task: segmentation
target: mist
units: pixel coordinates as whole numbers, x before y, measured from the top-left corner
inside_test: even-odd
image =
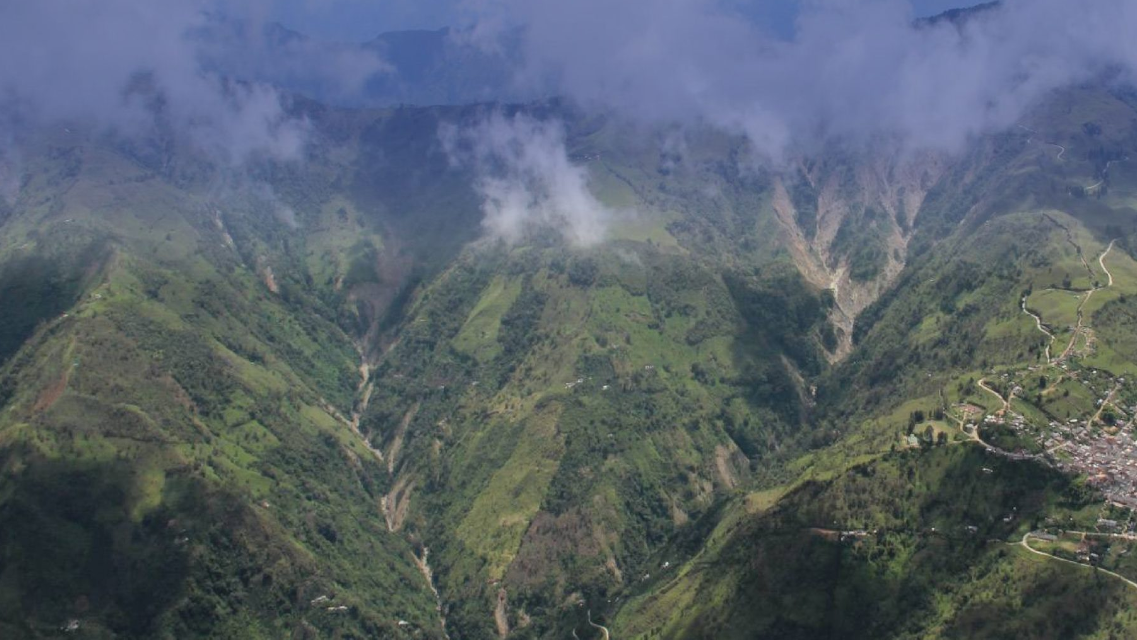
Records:
[[[236,69],[261,66],[261,76],[281,78],[286,72],[304,74],[296,60],[304,59],[304,70],[319,64],[323,82],[360,82],[363,77],[382,70],[381,61],[369,63],[358,56],[297,56],[275,60],[270,68],[258,51],[258,39],[216,37],[230,32],[219,27],[217,9],[223,7],[233,19],[243,20],[250,34],[258,31],[264,3],[251,1],[220,4],[204,0],[41,0],[6,4],[0,24],[0,106],[5,117],[0,123],[0,139],[11,139],[25,129],[61,122],[72,122],[127,135],[148,135],[159,127],[168,127],[177,137],[225,165],[239,165],[255,154],[283,160],[299,158],[309,132],[307,122],[287,115],[287,99],[267,81],[237,81],[231,68],[218,61],[231,62]],[[292,45],[301,53],[313,51],[301,43]]]
[[[896,136],[913,148],[959,151],[972,137],[1011,126],[1026,110],[1050,91],[1115,70],[1129,80],[1137,63],[1137,45],[1129,35],[1137,19],[1137,4],[1129,1],[1011,0],[961,21],[918,22],[906,0],[805,1],[792,40],[773,37],[722,2],[711,0],[650,0],[628,4],[586,0],[568,3],[545,0],[472,0],[466,5],[499,33],[520,29],[526,68],[517,81],[537,85],[552,79],[559,92],[587,108],[610,110],[637,121],[705,124],[747,137],[758,156],[776,160],[789,150],[839,140],[862,143],[881,135]],[[483,41],[492,42],[495,30],[483,29]]]
[[[587,169],[571,162],[566,151],[564,129],[557,121],[544,121],[519,113],[509,117],[495,110],[472,125],[443,124],[438,134],[452,165],[471,169],[475,176],[474,187],[483,200],[483,225],[489,236],[511,243],[521,240],[527,232],[540,227],[557,228],[567,241],[576,246],[588,246],[601,241],[614,213],[598,201],[589,189]]]
[[[810,0],[802,3],[792,39],[773,34],[735,10],[737,4],[713,0],[651,0],[617,3],[589,0],[568,3],[549,0],[467,0],[464,6],[478,21],[468,38],[489,50],[500,49],[503,37],[519,48],[524,65],[514,80],[520,92],[559,94],[583,110],[611,114],[629,124],[651,127],[712,128],[746,139],[750,151],[742,161],[777,171],[798,156],[823,153],[833,145],[861,151],[885,144],[890,153],[914,157],[928,153],[958,154],[979,136],[1010,128],[1054,90],[1108,76],[1115,82],[1131,82],[1137,63],[1137,43],[1128,35],[1137,21],[1137,4],[1130,1],[1011,0],[967,13],[962,19],[917,20],[908,0]],[[505,177],[482,180],[488,227],[507,238],[519,220],[549,219],[547,197],[530,206],[532,177],[506,171]],[[495,150],[498,125],[470,133]],[[590,206],[580,205],[582,220],[604,220]],[[577,177],[584,169],[569,164],[555,168]],[[560,214],[572,226],[576,217]]]
[[[816,152],[830,144],[869,145],[886,136],[891,148],[957,153],[976,137],[1012,126],[1034,105],[1055,89],[1108,76],[1129,83],[1137,66],[1137,43],[1129,35],[1137,20],[1137,4],[1129,0],[1010,0],[959,20],[917,21],[908,0],[804,0],[791,38],[773,34],[725,0],[651,0],[612,3],[599,0],[463,0],[453,15],[465,20],[454,35],[489,52],[514,51],[522,64],[503,96],[563,96],[578,109],[607,113],[647,127],[711,127],[748,140],[752,161],[778,168],[790,155]],[[332,96],[354,104],[370,79],[398,71],[363,46],[320,42],[267,23],[275,0],[151,0],[40,0],[6,5],[0,27],[0,194],[10,200],[19,161],[18,133],[32,127],[72,121],[137,137],[164,131],[232,169],[257,156],[284,161],[302,160],[313,126],[289,107],[293,93]],[[474,125],[439,132],[453,162],[472,169],[490,235],[515,242],[533,224],[554,225],[574,244],[586,245],[600,240],[613,215],[589,190],[588,170],[570,161],[560,123],[497,113]]]

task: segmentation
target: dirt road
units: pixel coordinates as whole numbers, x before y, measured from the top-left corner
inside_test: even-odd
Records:
[[[999,414],[1004,414],[1010,407],[1010,402],[992,388],[988,386],[985,379],[980,379],[977,384],[982,388],[999,399],[1003,406],[1000,410],[995,413]]]
[[[1049,338],[1045,348],[1046,364],[1051,364],[1051,345],[1056,337],[1046,329],[1039,316],[1027,309],[1026,302],[1028,296],[1023,296],[1021,303],[1021,308],[1023,312],[1035,320],[1037,329]]]
[[[1113,285],[1113,280],[1112,275],[1104,264],[1104,259],[1112,249],[1117,239],[1113,239],[1104,252],[1099,257],[1098,261],[1101,268],[1108,278],[1108,283],[1104,286],[1108,287]]]

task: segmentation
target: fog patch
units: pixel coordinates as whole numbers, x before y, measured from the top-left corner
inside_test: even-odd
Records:
[[[250,193],[258,205],[267,209],[278,222],[294,230],[299,228],[299,223],[294,209],[278,197],[271,185],[261,182],[254,182],[248,188]]]
[[[323,42],[289,30],[275,23],[261,23],[254,20],[228,20],[218,16],[211,16],[206,25],[193,33],[194,42],[198,44],[203,65],[209,71],[252,82],[266,83],[336,103],[356,104],[363,101],[367,84],[376,75],[392,74],[396,71],[374,51],[357,45]]]
[[[615,255],[623,264],[642,268],[644,265],[642,260],[638,252],[634,250],[623,248],[617,248],[614,252]]]
[[[806,0],[792,40],[775,39],[720,0],[651,0],[616,4],[602,0],[468,0],[467,6],[491,26],[482,35],[520,30],[526,68],[521,78],[538,87],[549,81],[582,106],[615,111],[640,122],[706,124],[747,138],[756,155],[777,161],[789,153],[835,141],[869,146],[882,137],[900,140],[908,148],[955,152],[975,136],[1007,128],[1049,92],[1119,70],[1128,81],[1137,65],[1137,41],[1130,35],[1137,20],[1137,4],[1129,0],[1011,0],[962,20],[916,21],[906,0]]]
[[[11,140],[0,134],[0,199],[9,206],[14,206],[19,196],[23,179],[23,167],[19,150]]]
[[[6,3],[0,27],[0,108],[9,116],[5,122],[21,122],[21,128],[69,121],[136,136],[163,130],[209,154],[220,163],[237,166],[255,154],[283,160],[299,158],[308,134],[307,122],[289,115],[284,100],[276,90],[264,84],[232,81],[210,72],[202,63],[201,42],[193,35],[205,26],[214,3],[204,0],[40,0]],[[257,3],[249,1],[226,5],[230,10],[252,10]]]
[[[515,244],[529,232],[543,227],[556,229],[570,244],[581,247],[593,245],[603,240],[614,214],[590,192],[587,167],[572,164],[566,152],[564,127],[557,121],[544,121],[522,114],[507,116],[497,110],[471,125],[444,124],[440,129],[439,136],[452,164],[471,169],[474,173],[474,187],[482,199],[483,225],[490,236]]]

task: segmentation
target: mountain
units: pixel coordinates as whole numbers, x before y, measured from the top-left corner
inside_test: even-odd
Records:
[[[491,49],[481,47],[473,41],[473,34],[467,31],[444,28],[435,31],[417,30],[383,33],[363,45],[364,49],[374,53],[391,67],[391,72],[373,76],[364,88],[364,103],[372,105],[413,104],[418,105],[455,105],[488,102],[519,102],[541,97],[538,93],[515,84],[516,74],[523,66],[517,34],[502,39]]]
[[[328,104],[343,106],[458,105],[487,102],[527,101],[541,96],[536,90],[515,85],[514,79],[523,64],[517,34],[499,39],[492,49],[477,45],[470,31],[445,29],[384,32],[366,43],[338,43],[318,40],[273,22],[257,24],[216,16],[191,34],[203,52],[205,70],[241,80],[264,83]]]
[[[363,43],[326,41],[314,38],[276,22],[254,22],[232,19],[220,14],[209,14],[206,23],[190,33],[196,46],[200,47],[204,71],[244,81],[264,83],[323,103],[345,107],[391,107],[401,105],[465,105],[479,103],[523,103],[557,95],[553,71],[529,66],[534,61],[526,59],[526,32],[516,27],[490,37],[474,28],[389,31]],[[917,27],[931,27],[944,22],[960,25],[1000,7],[1000,2],[990,2],[952,10],[915,21]]]
[[[916,24],[919,26],[931,26],[945,21],[958,25],[962,24],[975,17],[983,15],[985,12],[999,8],[1003,3],[999,0],[981,3],[972,6],[950,9],[929,17],[917,20]]]
[[[1129,251],[1134,221],[1129,170],[1119,170],[1132,139],[1132,96],[1075,89],[1055,97],[1014,130],[977,144],[931,188],[920,208],[905,267],[894,285],[857,317],[851,356],[818,380],[818,422],[832,430],[834,443],[805,457],[797,481],[736,497],[691,538],[678,540],[657,556],[672,568],[634,587],[609,626],[619,635],[641,637],[1124,637],[1130,623],[1121,612],[1133,596],[1132,586],[1117,575],[1070,567],[1030,551],[1039,548],[1076,562],[1112,568],[1129,577],[1129,538],[1111,533],[1127,527],[1133,487],[1130,477],[1096,456],[1126,449],[1132,429],[1131,362],[1124,329],[1135,284],[1127,275],[1136,266]],[[1042,303],[1063,298],[1062,309]]]
[[[27,134],[20,161],[0,168],[0,302],[0,629],[6,637],[572,637],[1037,637],[1124,637],[1133,633],[1130,539],[1125,537],[1127,476],[1120,467],[1086,468],[1083,448],[1131,437],[1134,297],[1137,281],[1134,169],[1126,159],[1137,143],[1137,100],[1123,90],[1094,85],[1054,94],[1012,130],[977,138],[962,155],[905,154],[887,140],[872,148],[839,146],[792,157],[777,171],[747,164],[745,140],[708,129],[647,129],[550,101],[503,108],[506,114],[563,122],[567,158],[586,169],[591,193],[612,213],[603,243],[579,248],[549,226],[530,227],[511,245],[484,234],[480,175],[448,155],[439,130],[474,126],[488,116],[486,107],[343,109],[296,101],[313,134],[302,162],[255,161],[237,174],[177,140],[122,139],[76,127]],[[413,34],[377,43],[391,51],[436,47],[440,34]]]

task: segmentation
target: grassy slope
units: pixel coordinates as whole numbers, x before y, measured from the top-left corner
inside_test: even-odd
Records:
[[[622,637],[935,638],[980,637],[1108,637],[1135,624],[1129,609],[1137,595],[1120,581],[1100,578],[1028,555],[1015,544],[1022,533],[1039,524],[1045,515],[1071,515],[1091,523],[1097,514],[1082,508],[1091,498],[1068,480],[1040,468],[997,460],[968,445],[892,454],[874,463],[855,466],[830,481],[805,483],[756,516],[722,520],[706,547],[684,564],[673,561],[687,550],[680,547],[660,556],[673,564],[634,589],[610,627]],[[839,540],[838,530],[866,529],[862,538]]]
[[[739,280],[733,293],[716,271],[676,253],[643,243],[622,243],[582,256],[556,249],[523,248],[503,257],[499,250],[473,252],[424,292],[412,309],[401,339],[376,372],[379,382],[366,423],[386,450],[407,431],[397,475],[416,485],[407,529],[430,540],[442,591],[454,600],[449,620],[471,638],[488,625],[499,585],[511,595],[511,621],[527,614],[547,626],[561,603],[579,588],[601,594],[615,587],[676,529],[751,475],[747,454],[758,460],[789,441],[805,410],[772,328],[749,324],[740,296],[779,292],[791,276],[775,265]],[[815,305],[791,331],[809,336],[809,324],[823,321],[822,302],[799,279],[793,286],[802,305]],[[817,339],[792,346],[816,359]],[[513,303],[500,304],[506,291]]]
[[[1126,240],[1134,222],[1129,196],[1111,192],[1088,198],[1070,189],[1101,176],[1094,153],[1133,147],[1131,108],[1122,99],[1094,92],[1072,92],[1032,117],[1033,143],[1012,135],[979,145],[931,192],[918,220],[911,261],[895,288],[858,318],[857,348],[847,362],[822,378],[819,397],[836,442],[790,466],[802,474],[794,483],[758,493],[725,508],[686,543],[655,557],[673,570],[632,588],[607,624],[621,637],[1007,637],[1119,637],[1133,631],[1132,592],[1117,580],[1103,580],[989,539],[1011,542],[1050,516],[1088,526],[1097,518],[1096,499],[1031,463],[1007,464],[982,455],[968,443],[943,446],[922,454],[896,452],[910,414],[965,401],[994,412],[1000,405],[974,382],[983,375],[1039,362],[1045,338],[1018,306],[1025,294],[1032,309],[1044,289],[1055,286],[1086,289],[1105,280],[1096,263],[1087,271],[1073,247],[1079,244],[1087,261],[1094,261],[1112,237]],[[1133,259],[1121,251],[1105,260],[1115,274],[1115,288],[1101,291],[1085,316],[1097,330],[1099,345],[1089,361],[1121,375],[1129,371],[1127,321]],[[877,534],[855,543],[838,543],[802,531],[807,528],[880,528]],[[1040,473],[1049,476],[1061,495],[1006,502],[1008,486],[1039,490]],[[1043,320],[1054,329],[1076,321],[1069,304],[1047,307]],[[1067,146],[1066,161],[1058,161],[1037,142],[1045,138]],[[992,513],[1011,506],[1031,515],[1005,524]],[[1121,163],[1110,170],[1109,182],[1121,191],[1128,180]],[[1085,598],[1069,616],[1053,612],[1071,604],[1070,592]],[[1001,482],[992,487],[974,467],[991,467]],[[967,524],[979,527],[978,538],[958,535]],[[1082,406],[1069,408],[1082,416],[1094,406],[1089,396]],[[1029,406],[1016,400],[1016,409],[1032,415]],[[1083,127],[1077,117],[1102,128]]]
[[[1031,122],[1072,150],[1061,163],[1023,133],[984,139],[935,186],[914,224],[909,265],[894,290],[858,320],[858,350],[834,372],[824,364],[829,297],[803,282],[786,251],[787,232],[773,215],[771,177],[737,168],[746,149],[727,137],[695,136],[678,163],[662,140],[569,114],[569,154],[588,159],[600,198],[648,214],[615,221],[613,241],[593,251],[570,251],[537,234],[513,251],[479,244],[458,252],[476,230],[477,201],[433,145],[439,118],[473,118],[475,109],[337,113],[306,106],[321,135],[306,166],[259,165],[251,175],[276,189],[276,202],[250,196],[241,184],[206,185],[207,170],[181,157],[161,176],[143,151],[53,140],[0,237],[0,295],[57,263],[28,313],[3,327],[13,356],[4,364],[0,433],[11,490],[2,509],[61,535],[60,555],[19,554],[44,563],[32,569],[9,559],[0,572],[0,608],[9,624],[36,624],[45,633],[72,615],[121,635],[272,635],[312,627],[317,634],[440,633],[431,595],[409,556],[428,544],[453,637],[494,637],[494,605],[519,637],[562,636],[617,593],[681,593],[619,611],[618,628],[671,635],[742,633],[758,623],[772,635],[840,629],[875,606],[873,584],[904,592],[898,570],[947,584],[941,593],[920,582],[910,629],[894,610],[881,617],[880,634],[930,629],[992,629],[995,617],[966,606],[1005,579],[1013,599],[1047,580],[1078,580],[1010,552],[930,542],[914,523],[959,527],[975,517],[944,484],[977,464],[963,446],[885,458],[912,412],[964,400],[995,409],[974,381],[992,366],[1039,360],[1043,337],[1018,307],[1020,296],[1054,285],[1089,286],[1063,225],[1092,258],[1126,201],[1124,163],[1115,165],[1103,198],[1074,196],[1069,188],[1095,178],[1095,159],[1077,146],[1126,145],[1125,102],[1092,93]],[[127,570],[165,558],[174,577],[153,601],[90,582],[103,567],[56,594],[74,567],[107,555]],[[1008,468],[1018,494],[993,492],[969,479],[957,487],[985,517],[1033,491],[1035,511],[1085,498],[1056,479]],[[358,381],[353,340],[366,336],[376,361],[372,401],[360,427],[386,459],[380,464],[336,414],[350,415]],[[891,513],[896,534],[851,552],[799,530],[841,519],[866,523]],[[791,594],[773,610],[737,598],[771,589],[751,582],[768,569]],[[1121,596],[1112,592],[1077,621],[1079,633],[1111,618]],[[931,514],[896,502],[895,478],[910,472],[927,480],[909,494]],[[846,237],[838,253],[861,262],[866,278],[882,264]],[[332,591],[347,613],[322,611],[310,601]],[[31,530],[15,529],[8,549],[36,549]],[[1071,112],[1100,122],[1104,135],[1067,125]],[[642,578],[684,560],[682,579]],[[819,382],[820,422],[807,389]],[[28,587],[26,575],[52,576],[53,582]],[[77,505],[61,515],[44,506],[59,501]],[[837,598],[844,605],[830,618],[819,614]],[[788,577],[821,567],[797,587]],[[748,565],[753,544],[769,552]],[[1103,296],[1103,311],[1128,302]],[[848,467],[870,479],[849,484]],[[47,259],[24,264],[21,251]]]
[[[358,328],[350,280],[354,247],[340,242],[349,228],[382,248],[378,225],[361,217],[357,207],[312,188],[300,199],[269,201],[238,184],[225,187],[219,200],[209,172],[185,155],[168,175],[159,174],[132,150],[76,136],[43,140],[25,168],[29,176],[0,235],[5,300],[21,300],[24,316],[5,315],[4,335],[7,358],[0,373],[0,470],[3,475],[0,580],[0,628],[19,636],[52,636],[73,617],[91,637],[277,637],[288,634],[441,635],[433,596],[411,558],[413,548],[404,538],[388,533],[377,503],[390,481],[385,470],[343,420],[354,400],[359,356],[347,332]],[[316,230],[305,237],[278,215],[284,203]],[[305,177],[311,184],[338,170],[335,164],[315,157]],[[270,291],[266,267],[273,270],[277,292]]]

